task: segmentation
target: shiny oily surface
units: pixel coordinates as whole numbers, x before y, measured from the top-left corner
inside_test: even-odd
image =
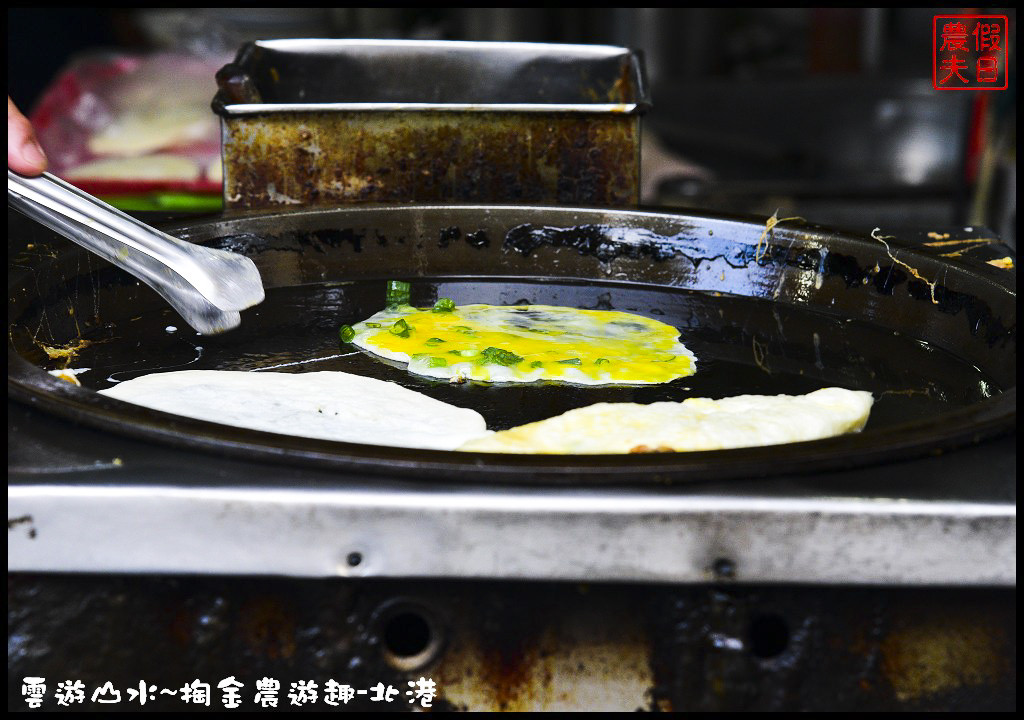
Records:
[[[383,310],[353,327],[355,335],[351,342],[385,358],[408,363],[409,370],[415,374],[456,381],[527,382],[554,380],[588,385],[664,383],[693,374],[696,363],[692,353],[678,341],[679,330],[660,321],[630,313],[539,305],[500,306],[472,304],[445,309],[418,309],[407,305]]]
[[[134,285],[105,284],[96,289],[106,323],[82,333],[89,344],[79,349],[71,364],[84,387],[99,390],[147,373],[185,369],[211,369],[289,372],[338,370],[394,382],[456,406],[474,409],[483,415],[489,428],[500,430],[540,420],[595,403],[681,401],[691,397],[720,398],[737,395],[805,394],[827,386],[870,391],[876,399],[865,432],[928,418],[974,404],[1003,391],[991,377],[951,353],[900,333],[824,312],[757,299],[660,286],[604,281],[527,280],[442,277],[413,279],[411,305],[428,308],[443,296],[458,304],[545,305],[623,311],[659,320],[681,331],[680,340],[700,359],[697,374],[664,384],[595,386],[558,382],[500,384],[480,382],[457,383],[410,374],[404,364],[380,358],[338,340],[338,326],[358,322],[385,308],[383,280],[305,284],[268,289],[266,302],[243,313],[242,327],[223,336],[201,337],[192,332],[155,296],[139,303]],[[25,341],[15,327],[11,336],[25,357],[41,367],[52,370],[65,364]]]

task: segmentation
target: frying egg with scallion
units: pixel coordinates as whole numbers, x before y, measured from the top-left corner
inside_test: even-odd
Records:
[[[679,340],[679,330],[659,321],[629,313],[543,305],[503,306],[476,304],[457,306],[449,299],[441,299],[433,308],[419,309],[406,305],[392,306],[355,325],[341,327],[341,338],[382,357],[407,363],[411,373],[458,382],[472,380],[502,383],[550,380],[589,385],[620,384],[659,384],[694,374],[697,359]]]

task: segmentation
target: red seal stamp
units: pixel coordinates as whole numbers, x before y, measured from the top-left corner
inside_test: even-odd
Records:
[[[933,87],[938,90],[1002,90],[1008,88],[1008,17],[1001,15],[938,15],[933,17]]]

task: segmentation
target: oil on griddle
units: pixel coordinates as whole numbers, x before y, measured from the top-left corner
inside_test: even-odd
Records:
[[[186,369],[304,371],[339,370],[391,381],[449,403],[478,410],[493,429],[503,429],[599,402],[650,402],[748,394],[801,394],[828,386],[871,391],[876,401],[866,430],[889,428],[981,403],[1014,385],[1015,318],[1003,292],[980,296],[990,284],[947,271],[934,289],[908,275],[877,243],[803,228],[765,230],[763,224],[684,216],[541,208],[411,208],[407,206],[290,214],[200,223],[180,231],[181,236],[246,253],[258,263],[267,288],[266,302],[245,312],[241,328],[221,336],[196,336],[156,295],[116,269],[64,251],[43,256],[39,248],[65,242],[37,238],[24,300],[12,305],[11,347],[33,364],[48,369],[66,366],[68,358],[50,359],[40,346],[87,340],[71,361],[83,386],[96,390],[148,373]],[[539,304],[626,311],[674,325],[698,360],[698,373],[661,386],[615,386],[450,384],[420,377],[338,340],[338,327],[361,320],[383,308],[386,278],[412,281],[412,305],[425,307],[446,296],[458,303]],[[922,264],[931,279],[941,270]],[[923,340],[940,336],[945,347]]]
[[[955,356],[912,339],[877,327],[758,300],[664,288],[642,288],[614,282],[574,282],[422,279],[413,284],[413,304],[430,305],[439,297],[452,297],[456,303],[543,304],[626,311],[658,319],[680,329],[684,343],[698,356],[698,374],[665,385],[590,387],[554,383],[509,386],[472,383],[457,385],[412,375],[401,364],[387,362],[338,340],[338,326],[362,319],[384,307],[383,283],[373,281],[316,284],[270,289],[263,305],[246,313],[242,328],[221,337],[198,337],[172,311],[155,303],[127,308],[124,318],[105,317],[114,327],[79,352],[75,366],[91,368],[78,377],[84,386],[98,390],[147,373],[185,369],[304,371],[338,370],[391,381],[449,403],[478,410],[494,430],[534,421],[597,402],[651,402],[748,394],[802,394],[828,385],[870,390],[877,398],[868,427],[894,425],[979,401],[996,388],[992,380]]]

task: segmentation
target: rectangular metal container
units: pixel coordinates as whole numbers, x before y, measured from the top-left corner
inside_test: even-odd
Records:
[[[638,54],[620,47],[518,43],[375,40],[273,40],[247,43],[217,77],[220,89],[212,105],[221,118],[225,208],[256,209],[389,202],[513,202],[625,207],[639,203],[640,115],[650,106],[642,64]]]

